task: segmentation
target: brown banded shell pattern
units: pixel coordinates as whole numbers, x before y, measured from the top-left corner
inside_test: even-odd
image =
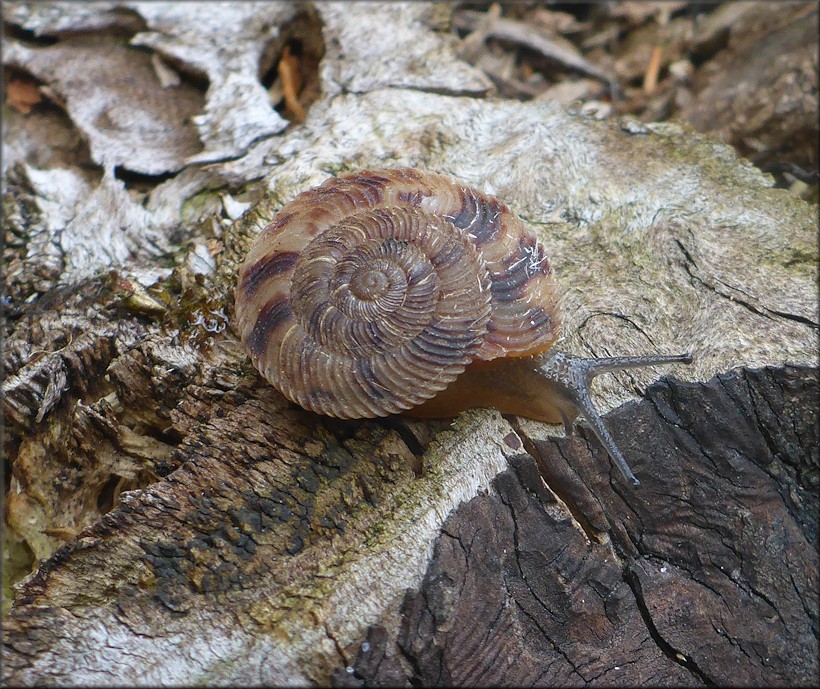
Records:
[[[411,409],[445,388],[474,360],[534,354],[549,349],[558,332],[554,277],[542,246],[502,202],[446,177],[406,168],[356,172],[336,177],[300,195],[284,207],[258,237],[240,271],[236,294],[236,315],[239,334],[257,368],[284,395],[304,408],[343,419],[381,416]]]

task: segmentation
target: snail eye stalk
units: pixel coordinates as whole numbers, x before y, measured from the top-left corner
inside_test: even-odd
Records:
[[[592,380],[601,373],[679,363],[691,364],[693,359],[690,353],[675,355],[650,355],[630,357],[580,358],[573,357],[561,352],[549,352],[543,357],[539,371],[548,384],[550,391],[557,403],[566,432],[571,433],[571,424],[576,416],[581,416],[589,425],[605,449],[626,479],[636,486],[640,485],[639,479],[635,476],[593,404],[589,391]]]

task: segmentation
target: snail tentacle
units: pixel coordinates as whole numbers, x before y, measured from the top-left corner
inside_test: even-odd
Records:
[[[579,415],[587,422],[605,449],[626,479],[636,486],[640,485],[639,479],[635,476],[593,404],[589,390],[592,380],[601,373],[676,363],[692,363],[692,353],[673,355],[648,355],[631,357],[577,358],[558,351],[552,351],[541,356],[538,368],[546,383],[547,393],[552,399],[552,404],[557,407],[567,434],[571,433],[573,419]]]

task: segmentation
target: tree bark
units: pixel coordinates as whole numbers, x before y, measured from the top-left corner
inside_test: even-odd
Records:
[[[5,20],[16,29],[3,61],[33,78],[55,105],[4,130],[6,320],[3,392],[9,478],[5,506],[5,569],[17,582],[4,625],[5,684],[647,684],[815,684],[817,680],[817,372],[813,368],[817,330],[815,209],[783,191],[732,151],[681,126],[591,120],[546,104],[486,100],[487,79],[455,57],[455,38],[446,33],[447,10],[430,5],[242,4],[212,22],[211,5],[95,4],[5,4]],[[696,362],[636,397],[657,375],[647,371],[600,380],[597,397],[611,429],[644,484],[637,490],[625,485],[591,434],[557,439],[555,428],[480,409],[450,421],[324,419],[292,406],[254,371],[231,326],[236,269],[257,231],[295,194],[342,170],[405,164],[448,174],[500,197],[530,224],[548,248],[561,285],[565,349],[581,355],[694,350]],[[315,60],[318,91],[303,124],[288,124],[268,103],[262,79],[295,36]],[[129,155],[147,134],[162,142],[158,129],[171,128],[163,155]]]
[[[634,452],[653,468],[642,488],[633,492],[618,485],[580,441],[539,439],[517,430],[524,445],[509,461],[510,467],[493,479],[493,492],[462,505],[447,519],[421,586],[403,599],[401,627],[390,635],[383,626],[371,626],[364,642],[351,649],[354,661],[333,676],[337,686],[414,685],[560,686],[579,685],[742,686],[811,685],[817,680],[817,369],[788,367],[733,371],[700,385],[668,380],[651,386],[638,406],[613,412],[607,421],[622,436],[634,435]]]

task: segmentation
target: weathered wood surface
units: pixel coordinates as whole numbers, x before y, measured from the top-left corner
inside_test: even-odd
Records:
[[[644,400],[616,411],[607,418],[620,437],[633,437],[632,450],[656,465],[639,492],[626,490],[601,469],[601,458],[584,461],[575,441],[542,439],[520,433],[525,443],[509,460],[510,468],[494,479],[492,493],[461,506],[444,524],[431,564],[418,591],[409,592],[402,605],[402,625],[389,635],[383,627],[371,626],[365,641],[350,652],[356,658],[333,676],[339,686],[421,685],[564,686],[587,684],[677,686],[808,686],[817,681],[817,574],[818,384],[816,368],[786,368],[732,371],[702,385],[668,381],[651,386]]]
[[[320,4],[304,14],[284,4],[198,5],[5,4],[5,19],[19,29],[4,51],[4,61],[39,78],[63,100],[67,114],[13,115],[4,135],[7,307],[4,402],[10,481],[5,518],[6,572],[40,562],[18,589],[4,626],[3,680],[6,684],[375,683],[631,683],[810,684],[816,681],[817,547],[813,523],[817,485],[816,372],[801,367],[735,372],[706,384],[663,383],[642,404],[622,406],[608,419],[645,486],[628,489],[593,441],[550,439],[556,429],[479,410],[453,422],[331,421],[293,408],[253,372],[229,325],[236,266],[256,230],[286,201],[334,172],[378,165],[409,165],[445,172],[504,198],[543,238],[558,271],[564,309],[564,348],[583,355],[693,349],[697,364],[674,373],[697,382],[729,369],[814,362],[817,330],[815,209],[791,197],[728,149],[679,126],[595,121],[551,106],[481,99],[487,79],[457,60],[442,7]],[[291,126],[267,105],[258,72],[291,34],[320,34],[323,54],[317,74],[321,92],[302,126]],[[199,143],[191,148],[189,124],[165,134],[150,128],[165,100],[197,101],[167,84],[169,69],[200,94],[203,113],[192,120]],[[600,381],[598,402],[609,410],[634,397],[657,373],[643,372]],[[113,67],[126,64],[135,44],[152,49],[158,82],[136,88]],[[111,71],[97,92],[57,63],[98,60],[88,78]],[[168,156],[135,156],[147,126],[151,137],[169,137]],[[260,206],[238,223],[232,221],[255,200]],[[141,51],[133,70],[148,80]]]

